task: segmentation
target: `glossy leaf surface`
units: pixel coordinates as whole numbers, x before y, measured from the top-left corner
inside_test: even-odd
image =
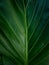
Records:
[[[0,0],[0,65],[49,65],[49,0]]]

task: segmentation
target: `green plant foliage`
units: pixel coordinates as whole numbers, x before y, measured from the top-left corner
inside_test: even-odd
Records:
[[[0,65],[49,65],[49,0],[0,0]]]

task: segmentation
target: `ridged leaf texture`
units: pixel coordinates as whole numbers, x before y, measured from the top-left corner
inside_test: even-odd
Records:
[[[0,65],[49,65],[49,0],[0,0]]]

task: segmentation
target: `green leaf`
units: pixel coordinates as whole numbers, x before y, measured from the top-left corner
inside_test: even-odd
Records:
[[[49,0],[0,0],[0,65],[49,65]]]

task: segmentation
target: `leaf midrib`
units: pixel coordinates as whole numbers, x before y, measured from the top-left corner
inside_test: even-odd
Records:
[[[25,55],[26,59],[25,57],[25,65],[28,65],[28,28],[27,23],[26,12],[26,7],[24,5],[24,11],[25,17],[24,15],[25,27],[25,49],[26,47],[25,53],[26,51]]]

